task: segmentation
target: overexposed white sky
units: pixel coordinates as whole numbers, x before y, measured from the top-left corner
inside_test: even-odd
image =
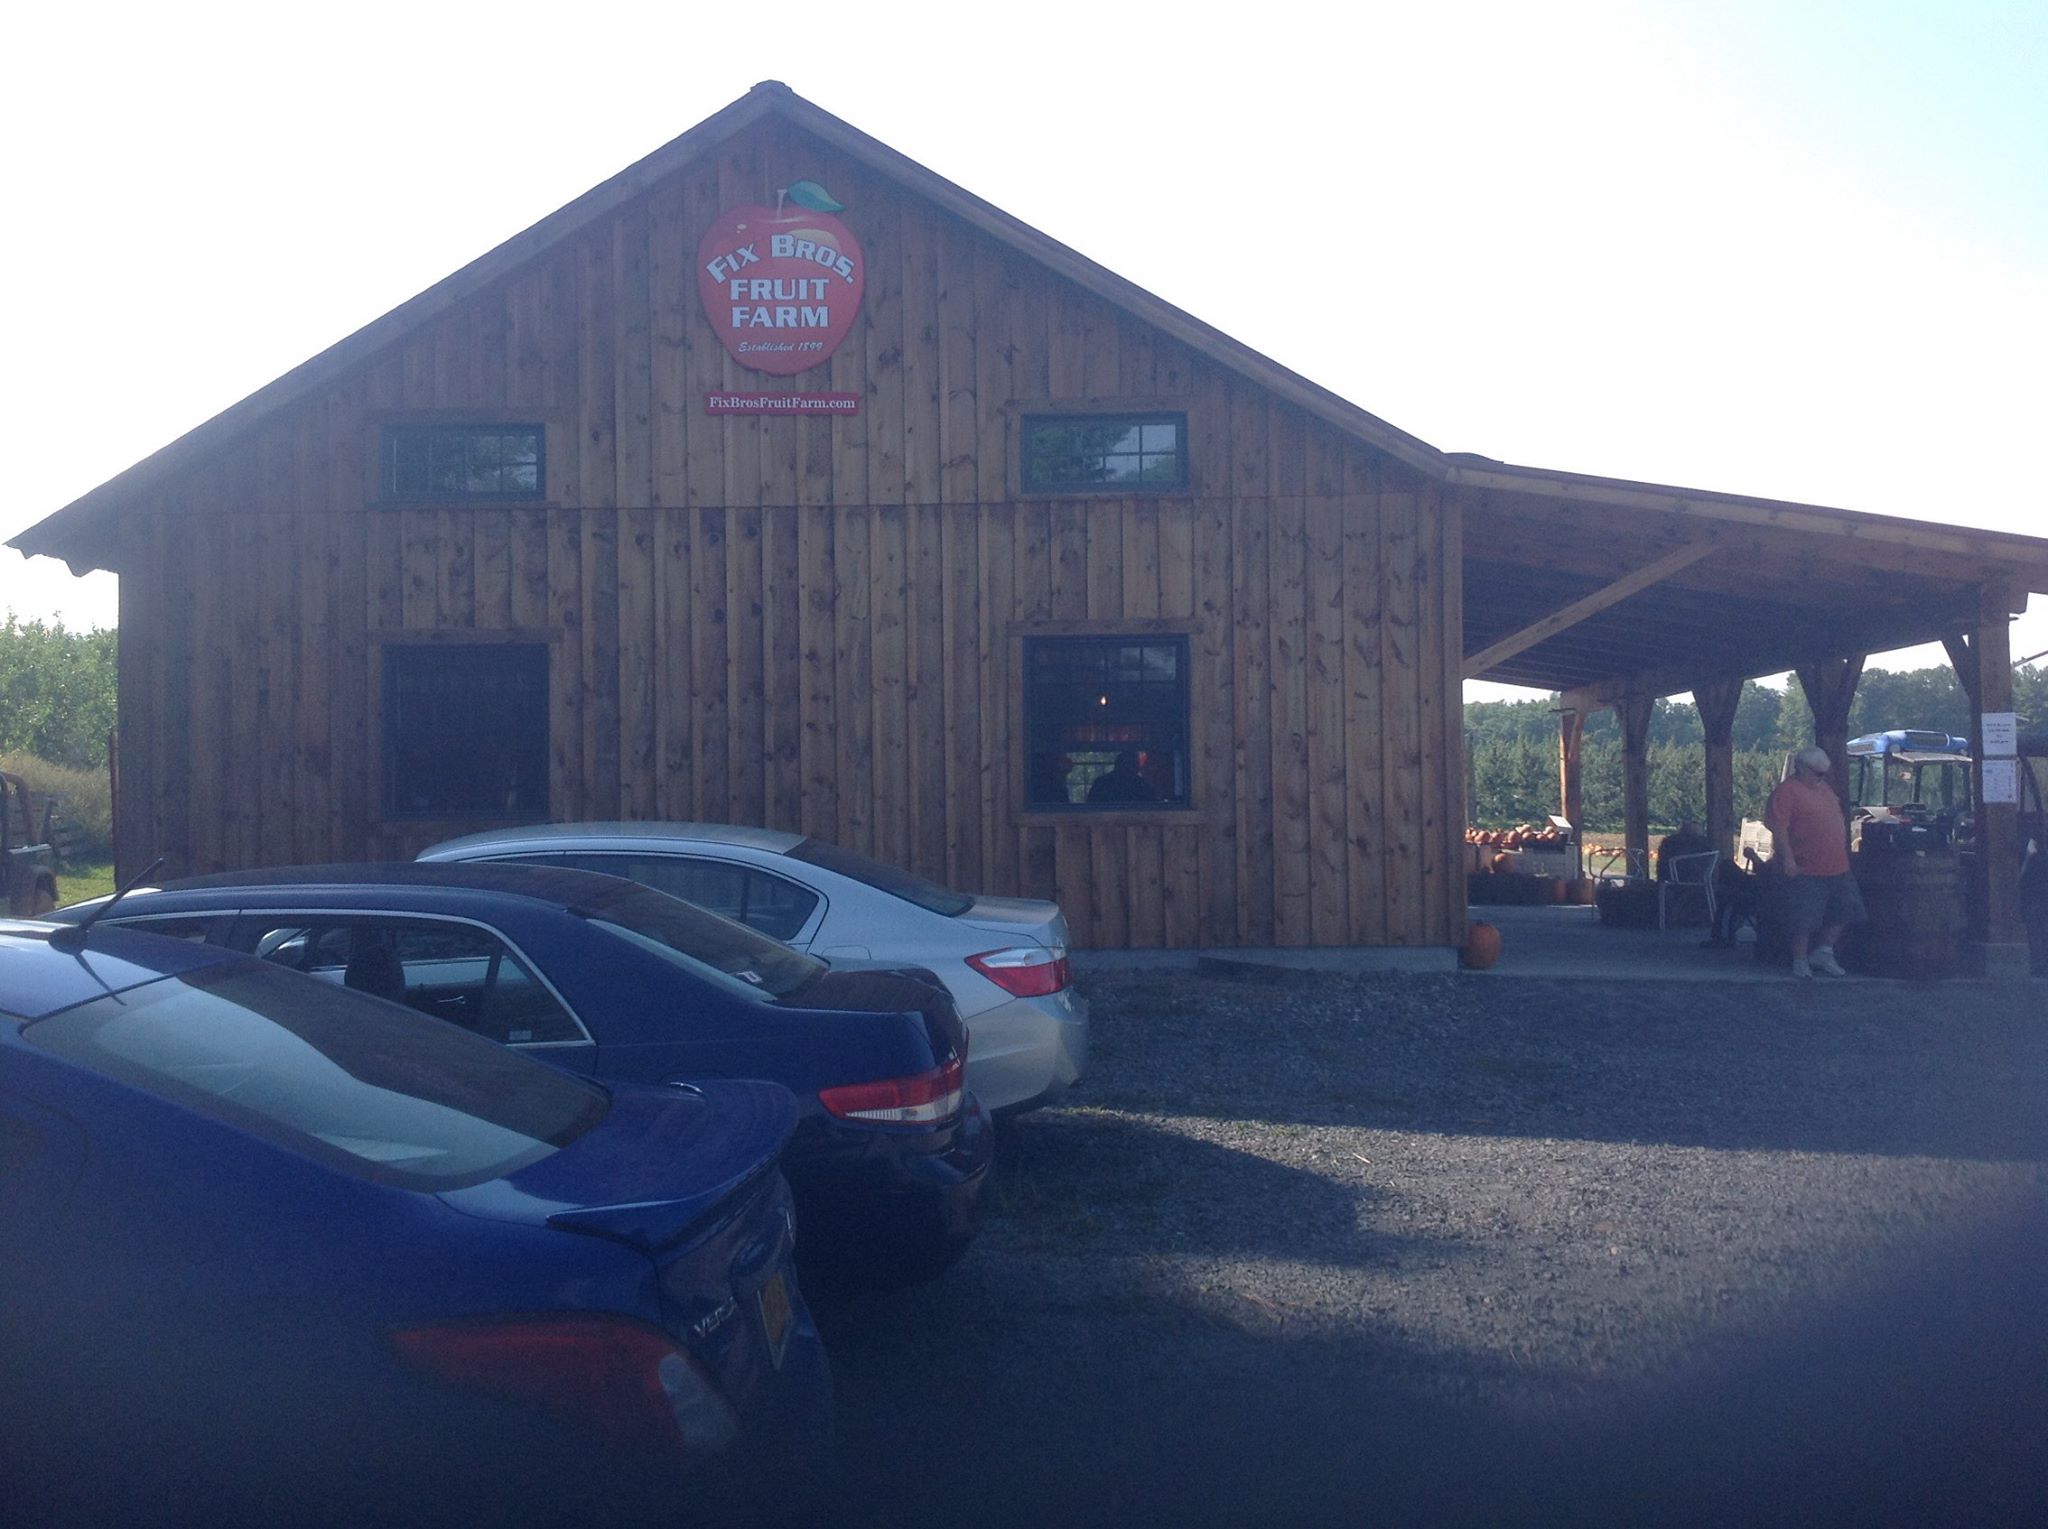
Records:
[[[10,24],[10,75],[0,96],[0,192],[9,219],[0,382],[13,446],[4,540],[586,190],[770,77],[1143,286],[1436,446],[1526,463],[2048,535],[2032,458],[2048,409],[2048,7],[2035,0],[1697,0],[1301,4],[1204,8],[1142,4],[763,6],[369,3],[313,9],[194,1],[181,7],[45,6]],[[114,623],[113,581],[0,550],[0,607],[85,627]],[[2016,657],[2048,647],[2048,615],[2030,611],[2013,634]],[[1882,661],[1895,668],[1942,661],[1922,649]]]

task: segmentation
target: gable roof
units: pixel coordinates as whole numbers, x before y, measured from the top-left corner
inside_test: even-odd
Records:
[[[126,506],[246,430],[336,380],[414,330],[454,309],[501,278],[639,197],[722,142],[771,115],[783,118],[983,232],[1365,442],[1426,473],[1440,475],[1444,458],[1435,448],[1302,377],[972,194],[800,96],[780,82],[770,80],[598,186],[56,512],[8,542],[26,553],[51,555],[97,567],[96,534]]]
[[[126,509],[255,425],[323,388],[518,268],[652,189],[726,140],[771,116],[785,120],[1028,258],[1361,442],[1455,490],[1467,505],[1467,542],[1490,518],[1533,535],[1549,535],[1553,515],[1641,517],[1627,528],[1618,549],[1629,554],[1678,537],[1761,538],[1780,547],[1796,542],[1801,558],[1857,566],[1859,572],[1921,568],[1956,580],[1998,579],[2018,588],[2048,591],[2048,540],[1797,503],[1509,465],[1463,453],[1444,453],[1274,361],[995,207],[771,80],[560,209],[13,538],[9,544],[28,554],[63,557],[75,570],[109,566],[107,533]],[[1519,669],[1498,674],[1515,682],[1568,684],[1582,677],[1580,664],[1543,667],[1526,658]],[[1598,540],[1617,550],[1612,523]]]

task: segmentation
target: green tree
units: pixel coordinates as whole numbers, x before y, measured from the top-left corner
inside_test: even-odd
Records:
[[[1484,827],[1539,820],[1557,809],[1557,697],[1530,701],[1473,703],[1465,708],[1468,749],[1472,758],[1473,820]],[[1781,778],[1785,755],[1812,742],[1812,714],[1796,678],[1788,677],[1781,687],[1750,681],[1743,686],[1733,729],[1735,804],[1738,817],[1760,818],[1766,798]],[[1863,675],[1851,714],[1851,735],[1899,727],[1927,727],[1968,735],[1968,704],[1950,667],[1938,666],[1918,671],[1871,671]],[[1697,709],[1687,702],[1658,701],[1651,714],[1649,759],[1650,811],[1653,827],[1674,826],[1683,816],[1704,816],[1704,745]],[[1583,827],[1604,833],[1621,829],[1624,817],[1620,732],[1615,712],[1606,709],[1587,718],[1582,749]],[[2048,729],[2048,666],[2029,664],[2014,669],[2014,706],[2025,726]]]
[[[0,627],[0,752],[22,752],[71,769],[96,770],[107,764],[107,738],[116,718],[116,633],[110,629],[73,634],[59,622],[21,621],[10,609]]]

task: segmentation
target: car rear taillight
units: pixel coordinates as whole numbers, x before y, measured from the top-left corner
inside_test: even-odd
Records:
[[[909,1124],[935,1123],[951,1118],[961,1110],[964,1099],[965,1048],[943,1066],[908,1077],[844,1085],[819,1091],[820,1101],[829,1112],[840,1119]]]
[[[1014,996],[1023,997],[1047,996],[1065,989],[1069,984],[1068,960],[1064,952],[1036,946],[997,949],[965,958],[969,966]]]
[[[656,1327],[618,1316],[563,1314],[410,1328],[394,1332],[390,1339],[399,1356],[415,1369],[443,1383],[490,1392],[536,1405],[568,1421],[596,1429],[609,1443],[635,1453],[674,1453],[679,1445],[696,1452],[713,1453],[729,1445],[738,1432],[733,1412],[702,1367]]]

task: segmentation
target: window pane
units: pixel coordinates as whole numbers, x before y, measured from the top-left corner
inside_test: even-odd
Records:
[[[264,959],[371,996],[393,1001],[507,1044],[582,1041],[587,1037],[572,1014],[499,937],[484,928],[458,923],[362,917],[316,924],[261,930],[253,948]]]
[[[1019,465],[1023,487],[1028,490],[1066,490],[1140,483],[1170,488],[1186,484],[1183,422],[1180,416],[1089,415],[1085,416],[1041,416],[1024,421]]]
[[[393,440],[392,463],[392,489],[399,494],[418,494],[426,492],[429,479],[430,441],[416,434],[400,434]]]
[[[974,899],[897,866],[888,864],[815,838],[807,838],[786,852],[793,860],[818,866],[945,917],[956,917],[973,907]]]
[[[429,1192],[504,1176],[571,1142],[604,1116],[609,1098],[598,1088],[498,1046],[345,991],[326,989],[286,974],[239,966],[205,970],[78,1006],[27,1028],[23,1036],[37,1046],[357,1176]]]
[[[544,485],[543,433],[539,426],[439,424],[391,426],[387,432],[389,473],[386,492],[393,497],[475,499],[538,498]]]
[[[526,818],[547,816],[548,689],[547,648],[538,644],[481,644],[477,645],[391,645],[385,649],[383,692],[385,799],[387,815],[397,818]]]
[[[727,863],[677,855],[640,855],[621,853],[554,853],[503,857],[507,861],[553,865],[624,877],[745,925],[774,940],[793,940],[808,922],[819,900],[815,894],[778,876]]]
[[[616,871],[729,919],[742,920],[746,904],[746,876],[740,867],[677,857],[634,859],[629,870]]]
[[[1030,805],[1098,807],[1187,806],[1189,799],[1188,739],[1190,731],[1185,639],[1137,643],[1110,638],[1033,638],[1026,641],[1027,800]]]
[[[716,977],[735,989],[751,991],[754,995],[783,996],[808,983],[825,969],[824,964],[746,927],[649,888],[618,884],[572,911],[692,970]]]

